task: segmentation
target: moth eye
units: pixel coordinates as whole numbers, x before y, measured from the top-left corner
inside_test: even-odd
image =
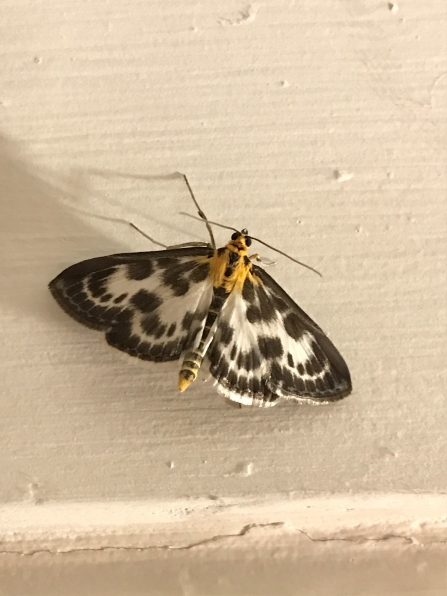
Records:
[[[250,237],[246,237],[245,239],[245,243],[248,248],[252,243],[252,239]]]
[[[234,232],[231,237],[232,240],[237,240],[235,239],[239,238],[240,234],[239,232]]]

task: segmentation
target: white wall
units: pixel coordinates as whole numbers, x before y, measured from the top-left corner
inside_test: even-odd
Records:
[[[88,542],[87,563],[95,564],[95,551],[115,536],[114,548],[142,546],[141,536],[159,532],[161,544],[177,544],[176,531],[187,541],[241,532],[247,524],[294,523],[306,504],[318,510],[323,499],[326,516],[312,518],[305,527],[326,537],[348,534],[381,537],[387,561],[390,531],[408,535],[424,527],[424,540],[445,552],[447,465],[445,385],[446,357],[446,98],[447,80],[445,2],[418,3],[281,1],[250,4],[239,2],[88,2],[12,0],[2,5],[0,91],[0,332],[0,531],[6,557],[0,575],[25,564],[16,552],[72,549]],[[118,251],[152,250],[152,244],[115,219],[130,220],[166,244],[206,238],[205,227],[179,214],[195,211],[180,180],[158,178],[179,170],[186,173],[208,217],[249,231],[324,272],[323,280],[260,247],[262,254],[278,261],[270,272],[329,334],[347,360],[353,376],[354,394],[335,406],[315,408],[286,404],[267,410],[229,408],[209,381],[199,381],[182,396],[176,392],[177,364],[157,365],[136,361],[108,347],[100,335],[73,322],[56,306],[45,286],[63,268],[82,259]],[[429,557],[412,587],[432,596],[446,578],[431,568]],[[246,552],[274,552],[276,539],[269,536],[255,546],[247,541]],[[208,593],[203,583],[180,582],[182,593]],[[283,578],[293,567],[292,546],[285,548]],[[132,531],[135,507],[144,507],[137,534]],[[351,518],[338,515],[347,508],[359,512],[353,534]],[[269,585],[254,572],[253,595]],[[200,513],[196,532],[182,520]],[[221,556],[229,565],[237,557],[230,548]],[[228,239],[226,230],[215,230],[222,245]],[[356,581],[338,593],[355,593]],[[388,591],[394,594],[406,587],[396,583]],[[315,594],[323,575],[315,573]],[[350,559],[341,543],[338,556]],[[398,556],[402,543],[391,541]]]

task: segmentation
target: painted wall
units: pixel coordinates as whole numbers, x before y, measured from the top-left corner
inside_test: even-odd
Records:
[[[303,500],[323,499],[330,514],[309,524],[327,537],[350,523],[349,518],[334,524],[332,515],[366,494],[372,500],[364,511],[382,511],[374,500],[390,494],[390,505],[382,522],[400,523],[404,497],[423,494],[437,502],[419,500],[405,515],[406,530],[430,518],[429,541],[438,540],[447,481],[445,380],[446,362],[446,85],[446,4],[320,1],[254,3],[177,0],[169,2],[11,2],[2,6],[0,90],[0,379],[0,529],[14,568],[18,543],[32,551],[53,537],[61,549],[84,535],[89,506],[94,506],[101,523],[90,522],[96,549],[111,525],[122,536],[131,536],[124,513],[145,502],[150,513],[163,512],[165,545],[184,516],[205,509],[204,529],[218,510],[227,514],[216,532],[236,534],[246,525],[288,521],[287,515],[250,515],[250,503],[274,503],[273,512],[291,503],[300,512]],[[229,408],[205,375],[181,396],[176,390],[178,364],[155,365],[135,360],[107,346],[100,334],[81,327],[60,310],[45,287],[66,265],[98,255],[157,248],[121,220],[130,221],[166,245],[207,239],[205,227],[180,213],[195,211],[182,181],[166,175],[184,171],[209,218],[250,232],[323,272],[323,279],[258,245],[253,248],[278,263],[268,271],[329,334],[351,367],[354,394],[335,406],[316,408],[286,403],[269,410]],[[99,514],[107,504],[123,502],[108,520]],[[369,528],[375,515],[367,513],[355,522]],[[215,229],[219,244],[228,242],[227,230]],[[67,511],[69,534],[61,533],[63,512]],[[243,520],[234,520],[231,511],[243,507]],[[150,532],[151,518],[143,515],[145,528]]]

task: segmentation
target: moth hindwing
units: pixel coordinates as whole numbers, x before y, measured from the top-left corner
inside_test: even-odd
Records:
[[[189,247],[149,252],[117,254],[83,261],[64,270],[49,285],[51,293],[67,314],[88,327],[103,331],[108,344],[133,356],[156,362],[177,360],[183,357],[177,385],[182,392],[196,379],[203,362],[207,364],[219,392],[235,403],[265,407],[275,405],[279,397],[307,403],[322,404],[344,398],[352,389],[349,370],[341,355],[325,334],[263,269],[253,263],[247,252],[252,240],[246,230],[234,233],[228,245],[217,250],[211,247]]]

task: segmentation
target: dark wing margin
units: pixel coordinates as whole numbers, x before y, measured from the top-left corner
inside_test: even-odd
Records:
[[[179,249],[134,253],[122,253],[86,260],[68,267],[49,283],[50,292],[64,311],[76,321],[90,328],[105,332],[108,344],[133,356],[152,361],[166,361],[178,359],[194,338],[192,333],[197,333],[204,308],[200,301],[200,291],[193,295],[194,303],[189,311],[186,304],[182,310],[178,303],[189,291],[192,285],[196,291],[199,283],[207,277],[206,263],[198,264],[193,257],[208,257],[214,253],[205,247],[191,247]],[[167,323],[163,318],[172,313],[177,319]],[[169,309],[162,314],[160,308]]]
[[[253,273],[260,278],[276,311],[281,314],[282,320],[286,334],[283,343],[293,347],[289,351],[284,353],[281,358],[274,359],[271,368],[271,377],[268,383],[273,392],[287,398],[301,399],[315,403],[322,403],[340,400],[350,394],[352,390],[351,376],[347,364],[335,346],[322,330],[292,299],[270,275],[262,268],[253,265]],[[303,347],[308,353],[308,361],[297,364],[293,357],[293,348],[295,342]]]

